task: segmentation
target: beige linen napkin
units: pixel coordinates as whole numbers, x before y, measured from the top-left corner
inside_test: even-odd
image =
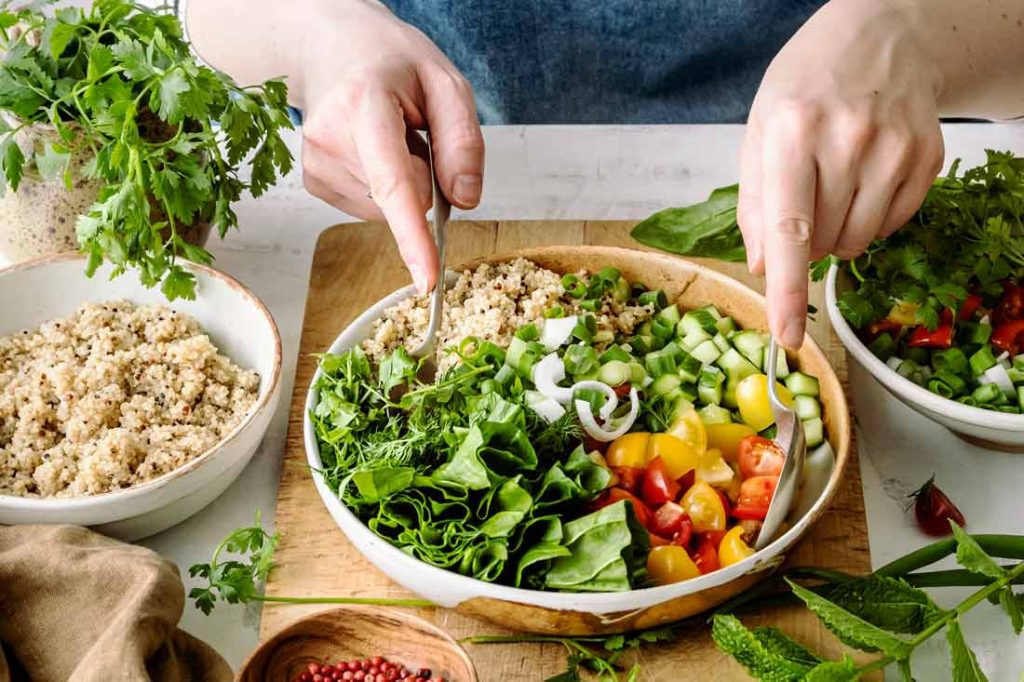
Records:
[[[0,526],[0,682],[65,682],[100,682],[150,680],[173,682],[197,681],[219,682],[233,679],[229,666],[212,648],[177,628],[184,606],[184,590],[177,567],[150,550],[116,541],[77,526]]]

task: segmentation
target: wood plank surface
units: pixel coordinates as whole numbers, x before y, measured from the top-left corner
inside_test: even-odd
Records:
[[[303,404],[316,365],[312,353],[323,352],[354,317],[381,298],[409,281],[387,227],[375,223],[333,226],[321,235],[314,255],[276,514],[276,528],[282,535],[266,594],[299,597],[328,596],[407,597],[411,594],[386,578],[352,547],[320,501],[307,468],[302,436]],[[627,234],[633,223],[577,221],[479,222],[452,222],[448,234],[448,262],[454,266],[471,259],[531,246],[588,244],[640,248]],[[871,570],[859,467],[854,447],[843,483],[832,505],[790,557],[794,563],[819,565],[854,572]],[[715,680],[719,682],[748,679],[742,668],[716,650],[706,627],[696,627],[673,644],[644,650],[640,655],[645,680]],[[482,681],[538,681],[562,671],[565,655],[559,645],[516,644],[467,647]],[[787,606],[743,619],[750,625],[775,624],[814,649],[837,653],[842,647],[803,610]],[[847,379],[845,351],[829,327],[824,310],[824,291],[820,284],[812,287],[811,302],[821,311],[809,328],[845,384]],[[502,634],[503,630],[487,622],[442,609],[424,609],[419,612],[459,638],[477,634]],[[292,620],[320,607],[266,604],[262,613],[261,636],[263,640]],[[762,283],[748,275],[743,265],[701,261],[762,291]]]

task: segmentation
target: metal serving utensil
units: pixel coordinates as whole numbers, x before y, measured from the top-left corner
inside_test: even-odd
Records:
[[[781,401],[777,389],[777,362],[779,349],[774,337],[770,337],[768,352],[768,392],[777,430],[774,440],[785,453],[785,460],[772,501],[755,544],[756,551],[762,549],[772,542],[781,531],[800,485],[806,451],[806,441],[802,424],[795,412]]]
[[[445,285],[445,256],[446,230],[451,211],[451,205],[440,188],[435,168],[430,134],[427,130],[426,137],[432,188],[432,230],[438,254],[438,270],[436,284],[431,294],[429,324],[425,335],[419,346],[410,352],[411,357],[423,360],[418,377],[423,381],[432,381],[436,374],[436,338],[443,316]]]

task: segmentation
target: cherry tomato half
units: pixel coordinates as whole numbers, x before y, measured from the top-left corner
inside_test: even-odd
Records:
[[[680,486],[666,473],[664,461],[660,457],[656,457],[648,463],[641,485],[641,494],[644,501],[653,508],[670,501],[674,501],[680,490]]]
[[[718,492],[705,482],[697,482],[685,493],[681,501],[681,505],[693,523],[693,527],[696,532],[717,531],[725,531],[726,519],[724,506]]]
[[[699,576],[702,572],[688,554],[684,548],[676,545],[654,547],[648,555],[647,564],[648,573],[655,584],[660,585],[665,585],[685,580]]]
[[[652,520],[651,531],[665,538],[673,538],[676,534],[680,532],[684,519],[689,520],[681,506],[669,500],[659,507],[655,512]]]
[[[701,574],[706,574],[719,569],[720,564],[715,541],[709,538],[704,538],[699,542],[698,546],[693,555],[693,561]]]
[[[744,530],[741,526],[736,526],[725,535],[718,547],[718,557],[721,566],[725,567],[739,562],[752,555],[754,551],[743,539]]]
[[[758,476],[777,476],[781,474],[785,460],[785,454],[780,447],[771,440],[758,436],[749,436],[741,441],[739,447],[739,464],[741,473],[745,479]]]
[[[778,476],[754,476],[743,481],[736,507],[731,511],[734,518],[759,520],[765,518],[778,481]]]
[[[627,491],[616,487],[607,490],[593,502],[593,508],[599,509],[610,505],[622,500],[628,500],[632,505],[634,513],[639,521],[645,528],[649,528],[652,520],[653,514],[644,502]]]

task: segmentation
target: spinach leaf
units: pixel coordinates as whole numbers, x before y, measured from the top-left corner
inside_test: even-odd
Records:
[[[741,233],[736,220],[736,206],[738,195],[738,185],[734,185],[714,190],[705,202],[681,208],[671,208],[658,212],[636,225],[630,235],[642,244],[680,255],[714,258],[725,261],[739,262],[745,260],[746,254]]]

